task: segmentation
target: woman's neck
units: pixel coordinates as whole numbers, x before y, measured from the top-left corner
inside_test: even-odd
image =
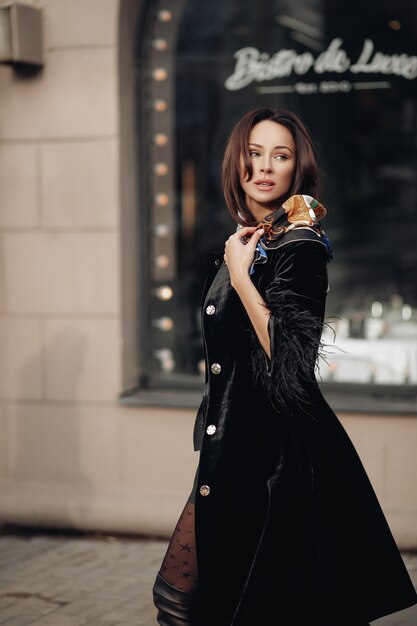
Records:
[[[274,203],[271,205],[262,205],[247,198],[246,203],[247,207],[253,216],[257,223],[261,222],[265,217],[276,210],[282,203]]]

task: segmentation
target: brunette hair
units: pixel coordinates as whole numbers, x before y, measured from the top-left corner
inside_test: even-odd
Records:
[[[306,194],[317,197],[319,189],[319,176],[316,155],[312,140],[305,126],[298,116],[285,109],[257,108],[247,112],[237,123],[233,129],[226,144],[221,173],[223,191],[227,207],[234,221],[244,226],[251,226],[257,224],[246,204],[245,195],[240,183],[240,158],[242,157],[249,181],[253,175],[253,171],[248,144],[252,128],[261,121],[270,120],[286,127],[293,137],[296,147],[296,165],[291,186],[286,195],[277,201],[280,205],[290,196],[296,194]]]

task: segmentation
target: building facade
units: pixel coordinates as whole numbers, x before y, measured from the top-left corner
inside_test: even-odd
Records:
[[[211,250],[219,250],[234,227],[221,200],[218,171],[226,135],[240,114],[252,106],[282,106],[300,113],[313,134],[324,173],[323,199],[329,210],[326,229],[334,244],[335,258],[329,268],[331,286],[327,310],[336,331],[336,346],[320,369],[324,391],[356,446],[400,546],[417,547],[417,492],[414,479],[417,469],[417,308],[415,235],[417,231],[416,141],[417,123],[417,11],[400,1],[394,15],[388,3],[311,1],[265,3],[264,11],[250,2],[110,0],[45,0],[33,4],[43,9],[45,63],[38,73],[12,65],[0,65],[0,369],[0,522],[169,535],[192,482],[198,455],[192,450],[192,428],[204,381],[204,358],[200,331],[199,300]]]

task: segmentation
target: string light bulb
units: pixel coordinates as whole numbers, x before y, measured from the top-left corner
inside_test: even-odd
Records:
[[[163,39],[156,39],[152,41],[152,47],[158,51],[163,51],[167,49],[168,45],[167,41]]]
[[[160,146],[164,146],[168,144],[168,136],[164,133],[158,133],[154,135],[154,141],[156,145]]]
[[[163,22],[168,22],[172,20],[172,12],[168,10],[160,10],[157,15],[159,20]]]
[[[168,167],[166,163],[160,162],[161,163],[156,163],[154,166],[154,172],[159,176],[163,176],[167,174],[168,172]]]
[[[169,257],[166,255],[160,255],[156,257],[156,264],[159,269],[166,269],[169,267],[170,263]]]
[[[169,203],[169,196],[165,193],[158,193],[155,197],[155,201],[158,206],[167,206]]]
[[[155,358],[160,362],[161,369],[165,372],[170,372],[174,370],[175,366],[175,362],[173,353],[171,349],[167,348],[162,348],[164,349],[155,350],[154,353]]]
[[[167,110],[167,102],[161,99],[157,99],[159,100],[155,100],[153,104],[154,109],[158,112],[165,112],[163,111]]]
[[[158,224],[157,226],[156,224],[154,231],[155,231],[155,235],[159,237],[166,237],[169,233],[169,228],[167,224]]]
[[[153,321],[153,325],[163,332],[168,332],[172,330],[174,325],[173,320],[169,317],[162,317],[154,320]]]
[[[173,296],[173,291],[171,287],[166,285],[162,285],[155,290],[155,292],[158,298],[163,301],[169,301]]]
[[[154,79],[155,80],[159,82],[165,81],[168,75],[168,74],[166,70],[164,68],[158,67],[153,70],[152,75]]]

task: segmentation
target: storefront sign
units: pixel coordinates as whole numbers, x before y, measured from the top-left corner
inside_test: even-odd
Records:
[[[318,75],[326,73],[347,74],[368,74],[390,76],[397,76],[410,80],[417,78],[417,56],[411,56],[404,53],[394,54],[386,54],[375,50],[373,40],[365,39],[361,52],[357,60],[353,63],[342,46],[343,40],[339,38],[334,38],[326,49],[315,58],[313,54],[308,51],[300,53],[293,49],[282,49],[272,56],[253,47],[242,48],[235,53],[236,64],[234,73],[225,80],[225,88],[231,91],[239,90],[254,82],[260,82],[297,75],[304,75],[311,71]]]

